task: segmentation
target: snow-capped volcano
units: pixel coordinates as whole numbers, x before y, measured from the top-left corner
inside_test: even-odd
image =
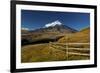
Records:
[[[43,27],[52,27],[58,25],[62,25],[62,23],[58,20],[55,21],[47,24]]]
[[[70,27],[65,25],[66,24],[63,24],[58,20],[55,21],[47,24],[45,26],[35,30],[30,31],[30,32],[39,33],[43,33],[47,32],[45,33],[50,32],[48,33],[52,32],[55,33],[53,32],[58,33],[73,33],[78,31]]]

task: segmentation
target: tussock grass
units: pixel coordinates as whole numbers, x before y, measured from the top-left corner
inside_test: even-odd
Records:
[[[88,54],[88,55],[90,54],[90,50],[88,50],[87,51],[87,47],[89,49],[90,47],[90,45],[68,45],[68,49],[69,47],[68,51],[66,48],[66,45],[62,44],[55,44],[55,45],[51,43],[52,44],[48,43],[34,44],[28,45],[30,44],[22,46],[21,51],[21,61],[22,63],[33,62],[40,62],[55,61],[62,61],[77,60],[85,60],[90,59],[90,56],[82,55],[80,54]],[[89,43],[90,41],[90,30],[91,29],[87,28],[80,31],[80,32],[69,34],[63,35],[65,36],[61,38],[57,41],[52,43]],[[36,35],[34,34],[31,36],[32,40],[39,39],[48,37],[52,36],[51,37],[60,34],[58,33],[51,33],[47,34],[43,35],[45,34],[38,34]],[[69,48],[79,48],[83,49],[85,50],[71,49]],[[76,54],[68,54],[67,51],[70,52],[74,53],[78,53]],[[80,55],[78,55],[79,52]],[[26,36],[25,38],[27,38]]]
[[[66,54],[66,49],[63,49],[66,47],[62,45],[63,46],[59,45],[51,45],[48,43],[46,44],[41,44],[31,45],[23,46],[21,50],[21,61],[22,63],[33,62],[41,62],[54,61],[58,61],[73,60],[82,60],[89,59],[89,57],[87,56],[81,56],[75,55],[71,54],[73,55],[69,54]],[[69,48],[69,53],[70,51],[73,52],[88,53],[90,52],[86,50],[83,51],[79,50],[70,50]]]
[[[88,28],[86,28],[84,29],[79,32],[71,34],[65,34],[67,35],[62,38],[58,40],[58,42],[63,43],[69,42],[76,43],[89,43],[90,41],[90,29]]]
[[[36,62],[49,61],[54,61],[61,60],[65,59],[65,56],[64,51],[55,49],[51,47],[49,49],[48,44],[42,44],[40,45],[31,45],[22,47],[21,53],[22,55],[21,56],[22,60],[20,61],[25,62]]]

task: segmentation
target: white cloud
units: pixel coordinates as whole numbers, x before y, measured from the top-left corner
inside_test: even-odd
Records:
[[[29,28],[23,28],[25,27],[21,28],[23,30],[29,30]]]

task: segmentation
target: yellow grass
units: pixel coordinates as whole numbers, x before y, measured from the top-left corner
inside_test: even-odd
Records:
[[[89,43],[90,41],[90,29],[88,28],[86,29],[85,29],[79,32],[71,34],[65,34],[67,35],[62,38],[57,41],[61,43],[71,42],[78,43],[76,42],[81,43]]]
[[[66,49],[62,49],[65,48],[66,48],[66,47],[62,45],[63,46],[59,45],[61,46],[57,45],[43,44],[38,44],[36,45],[31,45],[23,46],[21,52],[21,59],[22,63],[31,62],[38,62],[53,61],[58,61],[73,60],[84,60],[82,59],[86,60],[84,59],[89,59],[89,56],[80,55],[70,54],[66,54]],[[76,51],[76,53],[79,52],[80,52],[80,54],[88,53],[89,54],[87,51],[88,50],[81,51],[83,50],[78,50],[80,51],[73,49],[75,50],[70,49],[72,50],[69,49],[69,53],[70,51],[75,53]]]
[[[90,59],[90,54],[89,56],[90,48],[89,50],[90,46],[91,45],[69,45],[68,48],[69,46],[68,52],[70,52],[69,54],[66,52],[67,50],[65,45],[61,44],[55,44],[55,45],[51,43],[44,43],[40,44],[26,45],[22,46],[21,51],[21,61],[22,63],[33,62],[40,62],[55,61],[59,61],[74,60],[85,60]],[[84,29],[79,32],[71,34],[67,34],[63,37],[58,40],[57,42],[52,42],[55,43],[89,43],[90,41],[90,30],[91,29],[88,28]],[[32,37],[34,41],[35,37],[37,37],[36,39],[40,38],[39,39],[50,36],[49,34],[51,34],[50,32],[48,35],[41,35],[41,33],[39,37],[38,34],[36,34],[38,35],[33,37],[32,35]],[[82,50],[76,49],[74,48],[79,48]],[[52,34],[56,34],[57,33],[52,33]]]

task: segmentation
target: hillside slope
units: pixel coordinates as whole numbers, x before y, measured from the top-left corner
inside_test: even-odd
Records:
[[[88,27],[89,28],[85,28],[83,29],[79,32],[71,34],[68,35],[68,34],[60,39],[59,38],[58,42],[63,43],[68,42],[72,43],[70,42],[79,43],[89,43],[90,41],[90,28]]]

